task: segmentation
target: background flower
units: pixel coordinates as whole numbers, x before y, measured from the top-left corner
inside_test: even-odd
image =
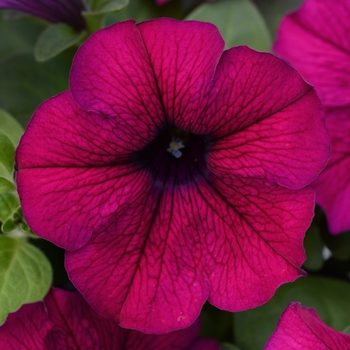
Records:
[[[307,0],[299,10],[287,16],[283,21],[280,27],[274,49],[280,56],[285,58],[304,76],[306,80],[314,84],[317,92],[320,97],[325,108],[327,126],[330,130],[331,140],[332,157],[326,168],[312,185],[316,192],[316,201],[324,210],[327,217],[330,231],[334,234],[350,229],[350,217],[349,213],[350,205],[350,146],[347,140],[350,132],[350,40],[349,32],[350,26],[348,19],[350,15],[350,1],[339,0],[335,2],[330,0],[319,1],[315,0]]]
[[[292,281],[304,273],[299,269],[305,258],[302,241],[313,215],[314,193],[307,186],[323,167],[329,155],[328,141],[319,100],[311,86],[305,83],[298,73],[278,58],[243,47],[223,51],[224,43],[216,27],[208,23],[159,19],[135,25],[134,20],[118,23],[94,34],[79,50],[74,60],[70,80],[71,91],[54,97],[40,106],[33,117],[17,151],[18,174],[17,181],[24,214],[34,232],[66,249],[66,266],[71,280],[93,307],[104,316],[116,320],[124,327],[158,333],[186,327],[195,321],[205,300],[220,308],[236,312],[267,302],[281,283]]]
[[[85,28],[85,21],[81,13],[85,9],[82,0],[65,0],[61,1],[53,0],[0,0],[0,9],[12,9],[28,13],[46,20],[53,23],[57,23],[59,22],[66,23],[77,30],[81,30]]]
[[[336,350],[344,350],[350,348],[350,336],[346,334],[338,332],[323,323],[321,319],[317,315],[314,309],[310,309],[303,307],[298,303],[292,302],[283,313],[275,331],[264,348],[264,350],[278,350],[282,349],[305,350],[325,350],[329,349]]]
[[[79,293],[65,291],[57,289],[52,289],[42,302],[24,305],[17,313],[10,314],[6,322],[0,329],[0,348],[8,350],[57,350],[66,349],[75,350],[94,349],[117,350],[148,350],[152,349],[167,350],[219,350],[219,344],[213,340],[196,337],[200,329],[200,321],[198,320],[189,328],[164,335],[146,335],[140,332],[124,329],[120,327],[114,322],[99,316],[86,302]]]

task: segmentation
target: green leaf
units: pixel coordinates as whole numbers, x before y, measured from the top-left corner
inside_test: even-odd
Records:
[[[14,215],[13,214],[17,211],[20,206],[19,198],[18,197],[17,192],[13,191],[14,192],[5,192],[0,194],[0,222],[4,222]]]
[[[0,324],[4,323],[9,313],[16,311],[24,304],[38,301],[43,299],[51,285],[52,279],[52,272],[50,264],[44,254],[39,250],[21,239],[3,236],[0,236]]]
[[[118,21],[126,20],[132,18],[138,22],[149,19],[153,18],[166,17],[176,18],[178,19],[182,18],[182,14],[181,7],[178,3],[180,1],[173,0],[166,4],[161,6],[157,6],[154,0],[131,0],[128,6],[118,12],[106,14],[104,26],[108,26]]]
[[[0,176],[0,195],[5,192],[14,191],[16,190],[16,185],[12,182],[5,178]]]
[[[0,108],[0,131],[1,131],[7,135],[12,142],[15,148],[17,146],[22,135],[24,131],[21,125],[8,113],[4,110]]]
[[[13,172],[14,168],[14,164],[15,148],[12,142],[8,136],[0,130],[0,164],[1,162],[8,172],[10,174]]]
[[[220,346],[220,350],[241,350],[238,347],[232,344],[226,343],[222,343]]]
[[[304,242],[304,246],[306,253],[307,258],[303,266],[308,270],[315,271],[321,269],[324,263],[322,254],[323,248],[323,244],[318,227],[316,225],[312,225],[308,230],[305,237]]]
[[[350,319],[350,284],[346,282],[323,277],[308,277],[299,279],[295,282],[283,285],[278,289],[275,295],[269,302],[262,306],[255,309],[235,314],[234,331],[234,338],[238,346],[246,350],[262,349],[265,343],[275,330],[278,320],[285,309],[292,300],[300,302],[303,306],[315,308],[317,313],[322,320],[331,327],[339,331],[343,331],[349,323]]]
[[[24,18],[19,20],[13,21],[5,21],[0,18],[0,60],[6,59],[11,57],[19,53],[32,52],[34,44],[37,38],[40,33],[45,27],[44,23],[39,22],[35,19],[29,18]]]
[[[76,44],[80,41],[82,41],[84,36],[85,36],[85,32],[77,32],[72,28],[68,25],[63,23],[59,23],[57,24],[53,24],[48,27],[42,32],[37,41],[35,45],[34,50],[35,57],[38,62],[43,62],[48,60],[56,56],[68,48]]]
[[[14,230],[15,230],[17,225],[16,224],[13,219],[14,218],[9,218],[3,223],[1,227],[1,231],[4,233],[9,233]]]
[[[186,19],[205,21],[215,24],[219,29],[226,43],[226,48],[229,48],[233,46],[246,45],[257,50],[264,51],[270,51],[271,47],[271,38],[265,22],[254,4],[249,0],[218,0],[211,3],[204,3],[188,15]]]
[[[129,4],[129,0],[100,0],[91,4],[90,11],[87,13],[100,14],[105,14],[110,12],[119,11],[121,10]]]
[[[64,53],[53,59],[47,62],[41,63],[36,62],[32,54],[20,54],[9,59],[0,62],[0,106],[6,110],[20,121],[22,125],[26,125],[29,119],[39,104],[48,98],[64,90],[68,89],[68,80],[73,54],[69,51]]]
[[[103,26],[103,20],[106,14],[118,12],[127,6],[130,0],[100,0],[98,1],[90,1],[90,4],[88,6],[88,11],[85,11],[82,13],[85,19],[87,26],[89,32],[92,33],[102,28]]]
[[[260,0],[255,2],[264,18],[268,28],[272,36],[274,38],[279,24],[283,17],[289,12],[299,7],[304,0]]]

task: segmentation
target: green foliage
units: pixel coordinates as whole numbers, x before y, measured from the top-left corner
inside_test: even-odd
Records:
[[[22,239],[3,236],[0,236],[0,325],[4,322],[8,314],[17,310],[24,304],[38,301],[43,299],[51,285],[52,277],[51,267],[46,257],[38,249],[27,243]]]
[[[286,13],[296,9],[302,4],[303,0],[257,0],[256,4],[264,18],[271,33],[272,37],[275,37],[276,32],[280,22]]]
[[[105,19],[105,24],[106,26],[114,23],[120,21],[126,20],[132,18],[138,22],[152,18],[169,17],[178,19],[182,18],[182,10],[180,5],[179,7],[179,0],[173,0],[166,4],[162,6],[158,6],[155,4],[155,0],[130,0],[130,4],[121,11],[113,14],[108,14]]]
[[[31,52],[34,44],[37,38],[41,31],[45,28],[44,24],[36,21],[30,18],[25,18],[19,19],[15,21],[5,21],[0,16],[0,62],[5,59],[9,58],[17,54]]]
[[[88,32],[92,33],[100,29],[103,25],[103,21],[106,14],[111,13],[117,12],[121,10],[127,6],[130,0],[88,0],[87,3],[88,10],[84,12],[83,11],[83,15],[87,24]]]
[[[17,146],[22,135],[24,130],[23,129],[21,125],[8,113],[4,110],[0,109],[0,131],[7,135],[15,147],[17,147]]]
[[[7,172],[7,174],[4,174],[0,173],[0,175],[3,175],[12,174],[14,165],[14,160],[15,148],[11,140],[10,139],[4,132],[0,131],[0,162],[3,166]]]
[[[319,229],[316,225],[312,225],[308,230],[305,237],[304,241],[304,245],[306,252],[307,258],[303,266],[308,270],[315,271],[321,269],[324,263],[323,255],[322,254],[324,245],[320,235]]]
[[[56,56],[65,50],[72,46],[77,44],[82,41],[85,36],[85,32],[77,32],[72,28],[68,25],[63,23],[59,23],[57,24],[53,24],[49,26],[42,32],[37,41],[35,45],[34,50],[35,57],[38,62],[43,62],[48,60]]]
[[[350,323],[350,284],[346,282],[323,277],[311,277],[301,278],[293,283],[282,285],[277,291],[275,295],[269,302],[262,306],[255,309],[234,314],[234,338],[238,346],[245,350],[251,350],[262,349],[264,345],[275,329],[279,318],[289,303],[294,300],[300,302],[303,306],[315,308],[318,315],[326,324],[339,331],[343,331]]]
[[[72,59],[72,55],[68,52],[44,63],[39,63],[35,61],[32,53],[23,54],[19,54],[11,58],[0,61],[0,107],[6,110],[13,115],[20,121],[22,125],[26,124],[33,113],[40,103],[52,96],[68,88],[68,78]],[[0,52],[1,50],[1,42],[0,44]]]
[[[111,12],[119,11],[121,10],[129,4],[129,0],[89,0],[88,2],[87,0],[88,9],[87,13],[94,14],[105,14]]]
[[[263,19],[256,7],[248,0],[218,0],[211,3],[204,3],[188,15],[186,19],[205,21],[213,23],[218,27],[226,43],[226,48],[229,48],[233,46],[246,45],[257,50],[264,51],[270,51],[271,47],[271,40],[269,32]]]
[[[238,347],[232,344],[227,343],[223,343],[222,345],[221,343],[220,350],[241,350]]]

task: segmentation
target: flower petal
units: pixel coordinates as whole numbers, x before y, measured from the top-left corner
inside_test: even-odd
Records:
[[[287,308],[283,313],[278,323],[276,330],[267,343],[264,348],[264,350],[278,350],[282,349],[305,350],[325,350],[329,349],[336,350],[344,350],[350,348],[350,336],[336,331],[325,325],[317,315],[314,309],[309,309],[300,305],[301,303],[291,302]]]
[[[206,299],[220,308],[232,311],[238,311],[258,306],[267,301],[281,283],[294,280],[302,274],[300,267],[305,259],[302,243],[305,231],[310,224],[313,215],[314,195],[311,189],[292,191],[267,182],[246,179],[236,181],[232,188],[219,180],[213,185],[197,182],[198,187],[190,186],[159,194],[159,198],[150,197],[143,207],[138,208],[137,216],[120,218],[104,228],[99,235],[93,235],[91,241],[80,250],[66,253],[66,267],[70,278],[77,288],[83,292],[86,299],[99,313],[120,323],[122,327],[132,328],[148,333],[160,333],[189,326],[196,319]]]
[[[316,193],[316,201],[325,211],[328,221],[329,228],[331,233],[336,234],[343,232],[350,229],[350,218],[349,214],[350,202],[350,146],[348,141],[350,126],[350,107],[345,108],[326,109],[326,122],[331,135],[331,142],[332,156],[326,167],[312,185]]]
[[[80,0],[66,0],[62,1],[52,0],[0,0],[0,9],[12,9],[22,11],[41,18],[53,23],[63,22],[68,24],[77,30],[81,30],[85,28],[85,21],[81,13],[84,9],[84,3]]]
[[[292,189],[299,189],[310,183],[325,165],[330,155],[328,134],[324,124],[324,119],[319,100],[314,91],[310,91],[301,98],[286,107],[271,115],[226,137],[220,138],[214,141],[208,160],[208,166],[212,172],[229,182],[231,178],[239,177],[267,179]]]
[[[6,322],[0,329],[0,348],[8,350],[54,350],[69,349],[74,350],[89,349],[142,350],[156,349],[163,350],[191,350],[197,349],[194,344],[203,344],[203,349],[210,350],[219,350],[219,345],[216,341],[197,338],[201,327],[199,318],[189,328],[164,335],[148,335],[135,331],[121,328],[117,324],[98,315],[85,301],[79,293],[65,291],[57,289],[51,289],[44,301],[25,305],[16,313],[10,314]]]
[[[314,85],[323,103],[327,106],[341,106],[350,105],[350,42],[349,38],[350,24],[348,19],[350,14],[350,3],[347,1],[339,1],[325,0],[321,1],[315,0],[307,0],[299,10],[285,17],[279,29],[274,49],[280,56],[284,57],[309,81]]]
[[[205,105],[207,91],[214,74],[216,66],[224,48],[224,42],[217,27],[210,23],[194,21],[178,21],[171,19],[165,18],[143,22],[138,25],[141,34],[152,65],[160,94],[169,122],[186,130],[192,130],[193,125],[203,109]]]
[[[297,191],[293,191],[264,180],[252,179],[237,179],[229,185],[218,178],[213,177],[210,186],[198,185],[198,195],[192,194],[198,204],[193,211],[198,211],[200,216],[196,224],[196,229],[202,233],[201,252],[201,262],[209,283],[210,291],[209,302],[218,308],[230,311],[240,311],[255,307],[267,302],[282,283],[290,282],[304,274],[300,267],[305,259],[303,244],[304,235],[312,220],[314,204],[314,192],[308,188]],[[181,213],[182,217],[187,214]]]
[[[45,344],[44,342],[46,334],[53,328],[54,324],[49,320],[48,320],[46,311],[42,302],[36,302],[38,303],[27,304],[21,307],[17,312],[9,314],[4,324],[0,328],[0,348],[5,350],[40,350],[45,349]]]
[[[329,139],[320,102],[311,86],[305,83],[298,73],[281,60],[269,54],[256,52],[246,47],[238,47],[225,52],[219,63],[213,85],[211,101],[206,115],[213,118],[204,117],[199,131],[211,133],[213,140],[212,152],[209,157],[209,168],[215,173],[221,176],[237,176],[266,178],[293,189],[301,188],[310,183],[325,165],[329,155]],[[307,160],[308,167],[304,167]]]
[[[198,278],[191,252],[200,248],[196,232],[192,232],[190,237],[184,239],[174,203],[182,201],[178,193],[174,199],[171,192],[162,196],[151,191],[148,198],[143,200],[144,204],[129,209],[131,214],[118,217],[107,226],[101,228],[101,233],[95,236],[80,250],[66,253],[66,260],[65,264],[69,277],[78,290],[83,291],[86,299],[97,312],[120,323],[122,327],[135,329],[147,333],[163,333],[187,327],[198,317],[201,308],[209,294],[207,283]]]
[[[86,112],[80,108],[72,99],[68,91],[47,101],[37,109],[25,134],[22,138],[16,154],[16,161],[18,165],[17,183],[24,214],[33,231],[58,245],[67,249],[78,249],[89,240],[93,231],[109,219],[114,212],[123,211],[126,203],[133,204],[142,197],[141,193],[150,186],[150,178],[145,174],[140,172],[126,161],[129,147],[135,147],[124,139],[126,131],[117,124],[114,118],[109,118]]]
[[[73,97],[83,109],[96,112],[106,116],[114,116],[118,122],[134,130],[133,136],[137,139],[154,137],[154,129],[160,128],[164,121],[164,113],[152,67],[141,36],[134,20],[129,20],[124,22],[120,22],[96,32],[80,47],[74,58],[70,76],[70,86]]]
[[[216,69],[215,75],[210,87],[210,95],[207,102],[207,110],[202,115],[201,121],[193,132],[205,133],[217,138],[229,135],[273,114],[294,102],[312,90],[311,86],[306,83],[294,69],[290,67],[282,60],[277,58],[270,54],[258,52],[244,46],[238,46],[225,51],[221,57]]]

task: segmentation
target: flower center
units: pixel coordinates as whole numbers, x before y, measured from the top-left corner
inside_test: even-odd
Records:
[[[206,165],[207,154],[210,148],[210,140],[208,136],[204,135],[198,135],[173,127],[166,127],[158,133],[158,135],[147,145],[142,149],[134,153],[131,160],[140,168],[146,171],[151,175],[154,182],[154,187],[164,190],[165,189],[186,186],[205,179],[209,176],[209,171]]]

